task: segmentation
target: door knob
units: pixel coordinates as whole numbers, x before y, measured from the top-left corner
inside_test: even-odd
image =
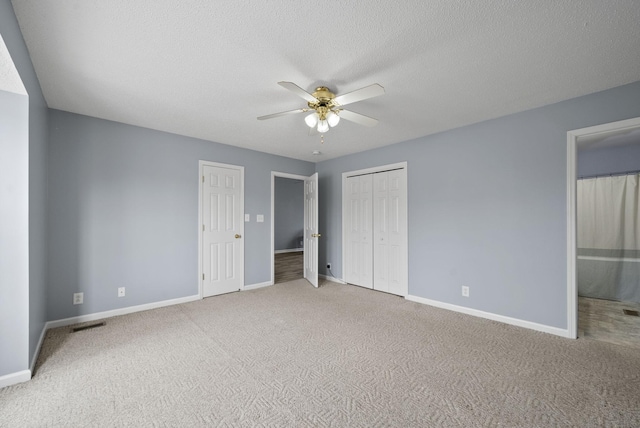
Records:
[[[237,234],[235,234],[235,238],[237,239],[241,238],[241,235]]]
[[[319,237],[317,238],[321,237],[321,234],[319,233],[315,234],[310,235],[313,237]]]

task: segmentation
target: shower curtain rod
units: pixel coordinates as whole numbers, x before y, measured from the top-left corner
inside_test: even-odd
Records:
[[[640,174],[640,170],[634,170],[630,171],[627,171],[615,173],[605,174],[594,175],[588,176],[590,175],[584,176],[578,176],[577,180],[594,178],[607,177],[620,176],[625,175]]]

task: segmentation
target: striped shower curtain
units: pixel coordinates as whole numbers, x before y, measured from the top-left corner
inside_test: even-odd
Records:
[[[578,294],[582,296],[622,301],[640,302],[640,211],[639,207],[640,193],[640,173],[628,175],[579,179],[577,185],[577,235],[578,257],[577,262]]]

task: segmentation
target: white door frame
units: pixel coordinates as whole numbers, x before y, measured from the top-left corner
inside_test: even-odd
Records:
[[[577,150],[580,144],[577,140],[581,137],[616,131],[630,130],[640,127],[640,117],[574,130],[567,132],[567,338],[577,338],[577,332],[578,322],[577,318],[578,312],[576,259],[577,255],[577,235],[576,226],[577,222],[576,201],[577,173]]]
[[[345,232],[347,225],[347,212],[346,212],[348,203],[347,198],[347,179],[349,176],[362,175],[399,169],[403,169],[408,173],[408,162],[403,162],[390,164],[342,173],[342,277],[342,281],[346,283],[345,281],[347,265],[347,257],[346,252],[348,236]],[[407,236],[405,240],[405,247],[403,250],[405,253],[405,276],[407,283],[407,294],[408,292],[408,236],[409,232],[408,215],[408,177],[407,180],[407,196],[405,200],[406,205],[405,210],[407,214]]]
[[[299,180],[303,182],[310,177],[294,174],[286,173],[282,172],[272,171],[271,174],[271,245],[270,260],[271,274],[270,285],[273,285],[275,281],[275,270],[274,266],[275,262],[275,190],[275,177],[285,178]],[[304,248],[303,253],[304,255]]]
[[[202,245],[202,227],[203,223],[202,214],[202,202],[203,182],[204,166],[218,167],[238,170],[240,173],[240,211],[242,214],[242,219],[241,224],[242,230],[241,235],[244,235],[244,167],[242,166],[220,163],[209,161],[199,160],[198,189],[198,223],[197,227],[198,233],[198,292],[200,299],[203,299],[203,284],[202,280],[203,270],[202,256],[203,258]],[[241,290],[244,290],[244,256],[243,259],[243,264],[240,275],[241,275]]]

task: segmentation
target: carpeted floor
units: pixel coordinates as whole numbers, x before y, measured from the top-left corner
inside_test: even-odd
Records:
[[[0,390],[0,427],[65,426],[152,426],[421,427],[536,427],[559,426],[592,427],[640,427],[640,355],[637,349],[584,339],[570,340],[410,302],[395,296],[356,287],[327,283],[317,290],[301,280],[250,291],[234,293],[185,304],[108,319],[104,327],[70,334],[70,327],[49,330],[32,381]]]

